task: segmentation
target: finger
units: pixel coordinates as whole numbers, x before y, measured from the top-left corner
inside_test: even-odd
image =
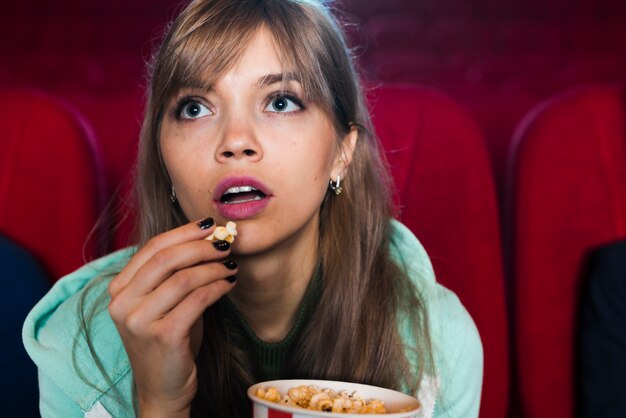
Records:
[[[144,265],[139,268],[134,277],[120,293],[115,297],[122,297],[131,299],[144,296],[151,292],[177,272],[199,264],[222,259],[228,255],[230,250],[230,244],[223,242],[211,242],[204,240],[196,240],[163,249],[154,254]]]
[[[235,285],[236,281],[232,283],[227,280],[218,280],[207,285],[196,289],[188,295],[179,303],[162,319],[156,323],[160,331],[165,333],[175,339],[180,338],[184,333],[188,333],[193,325],[200,317],[208,307],[212,305],[232,289]]]
[[[135,254],[125,268],[110,283],[108,288],[109,294],[113,297],[118,294],[120,290],[126,286],[135,275],[138,269],[157,252],[165,248],[186,242],[206,238],[214,229],[214,222],[212,218],[208,218],[198,222],[193,222],[168,231],[153,238]]]
[[[213,262],[188,268],[177,272],[152,292],[141,299],[141,303],[137,305],[127,317],[127,323],[138,328],[167,316],[179,304],[194,291],[198,289],[219,281],[235,281],[229,278],[235,275],[237,267],[235,263],[227,267],[225,263]]]

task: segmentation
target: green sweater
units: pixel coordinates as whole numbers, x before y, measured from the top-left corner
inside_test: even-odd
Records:
[[[132,369],[118,333],[106,309],[107,301],[91,322],[92,343],[101,362],[101,368],[97,366],[83,335],[79,335],[78,302],[88,282],[111,271],[120,270],[134,253],[135,248],[127,248],[90,263],[58,281],[49,292],[32,310],[26,319],[23,330],[23,340],[27,351],[39,369],[40,409],[42,417],[132,417]],[[482,385],[483,355],[479,334],[471,318],[457,297],[451,291],[436,283],[431,264],[422,246],[409,230],[397,221],[392,221],[391,252],[393,259],[409,274],[425,299],[437,376],[424,376],[419,394],[414,394],[422,401],[422,418],[470,418],[478,416]],[[259,345],[259,368],[266,377],[279,372],[285,347],[279,345],[291,342],[289,336],[287,341],[268,345],[267,358],[263,353],[263,344]],[[412,348],[415,342],[407,322],[400,319],[398,327],[406,347],[407,358],[417,368]],[[99,297],[106,297],[108,281],[99,281],[86,298],[87,305],[97,303]],[[293,338],[297,338],[297,328],[303,325],[296,322]],[[304,321],[308,307],[301,305]],[[304,298],[304,302],[315,298],[314,294]],[[256,338],[253,333],[247,336],[252,339]]]
[[[274,380],[284,378],[287,359],[292,346],[297,340],[301,331],[308,322],[321,295],[321,275],[318,267],[300,304],[293,326],[285,337],[280,341],[273,343],[269,343],[262,340],[256,335],[244,317],[227,298],[222,299],[222,303],[228,315],[234,319],[238,329],[233,330],[243,335],[256,361],[257,371],[257,377],[262,381]]]

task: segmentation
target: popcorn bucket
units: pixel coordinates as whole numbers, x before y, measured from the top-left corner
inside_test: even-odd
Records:
[[[375,417],[398,418],[418,418],[420,411],[420,404],[417,399],[402,393],[388,389],[367,385],[336,381],[316,380],[274,380],[255,384],[248,389],[247,393],[253,404],[253,418],[352,418]],[[289,390],[300,386],[314,386],[321,389],[330,389],[336,392],[344,391],[350,394],[356,393],[366,400],[379,400],[383,402],[387,413],[369,413],[365,414],[351,413],[316,411],[274,402],[257,397],[257,391],[260,387],[266,390],[271,387],[276,388],[284,398]]]

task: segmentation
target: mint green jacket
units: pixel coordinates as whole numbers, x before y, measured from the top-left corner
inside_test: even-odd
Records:
[[[135,248],[126,248],[90,263],[58,281],[49,292],[32,310],[26,319],[23,330],[23,340],[27,351],[38,367],[40,396],[40,409],[42,417],[133,417],[132,400],[132,370],[120,338],[106,308],[108,299],[91,322],[92,345],[103,369],[97,367],[84,336],[80,334],[79,302],[89,282],[112,271],[119,271],[134,253]],[[483,376],[483,355],[481,341],[474,322],[455,294],[436,282],[431,263],[423,247],[410,231],[397,221],[392,221],[391,253],[398,264],[406,269],[426,301],[437,376],[424,376],[418,396],[422,404],[421,417],[426,418],[470,418],[478,416]],[[106,297],[108,280],[100,280],[87,294],[85,306],[96,303],[96,297]],[[414,342],[407,324],[400,321],[399,328],[407,348],[413,346]],[[407,354],[411,362],[416,362],[408,348]]]

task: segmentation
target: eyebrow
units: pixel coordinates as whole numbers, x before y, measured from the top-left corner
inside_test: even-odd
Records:
[[[257,83],[257,87],[261,88],[267,86],[285,81],[295,81],[301,83],[300,77],[297,74],[288,72],[290,73],[282,73],[268,74],[263,76],[258,79]]]

